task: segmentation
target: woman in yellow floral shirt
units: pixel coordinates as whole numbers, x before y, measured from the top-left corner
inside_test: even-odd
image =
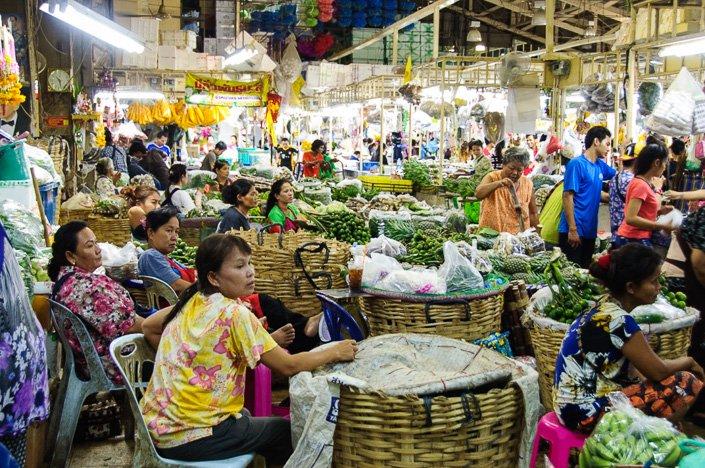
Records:
[[[238,298],[254,292],[254,271],[250,262],[251,249],[241,238],[222,234],[215,234],[202,241],[195,258],[199,281],[184,292],[167,317],[156,357],[155,369],[142,402],[142,413],[159,452],[165,457],[185,461],[203,461],[224,459],[251,452],[263,455],[271,464],[283,464],[292,452],[289,421],[278,417],[254,418],[243,408],[246,367],[254,368],[260,361],[274,370],[288,376],[332,362],[353,360],[357,347],[353,340],[344,341],[324,350],[290,355],[280,348],[250,311]]]

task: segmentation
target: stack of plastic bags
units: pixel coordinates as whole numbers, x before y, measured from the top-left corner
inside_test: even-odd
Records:
[[[645,123],[647,128],[660,134],[674,137],[693,134],[705,133],[705,93],[701,90],[702,86],[684,66],[655,108],[652,115],[646,119]]]

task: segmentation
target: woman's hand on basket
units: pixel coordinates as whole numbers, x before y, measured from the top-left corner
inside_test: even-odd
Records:
[[[353,360],[358,350],[358,346],[355,340],[344,340],[335,344],[333,348],[335,352],[336,361],[341,362],[348,362]]]

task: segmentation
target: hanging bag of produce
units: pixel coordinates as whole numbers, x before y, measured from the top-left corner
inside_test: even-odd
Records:
[[[687,68],[683,67],[673,82],[655,108],[652,115],[646,121],[646,127],[655,132],[669,136],[678,136],[691,134],[694,127],[694,116],[696,101],[705,99],[705,94],[698,83]]]

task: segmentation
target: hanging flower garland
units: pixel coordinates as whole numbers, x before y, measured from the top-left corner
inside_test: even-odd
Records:
[[[25,97],[21,93],[22,86],[19,79],[19,66],[16,60],[14,39],[11,33],[6,27],[2,26],[0,29],[0,106],[3,106],[0,110],[3,115],[7,113],[7,107],[16,107],[25,101]]]

